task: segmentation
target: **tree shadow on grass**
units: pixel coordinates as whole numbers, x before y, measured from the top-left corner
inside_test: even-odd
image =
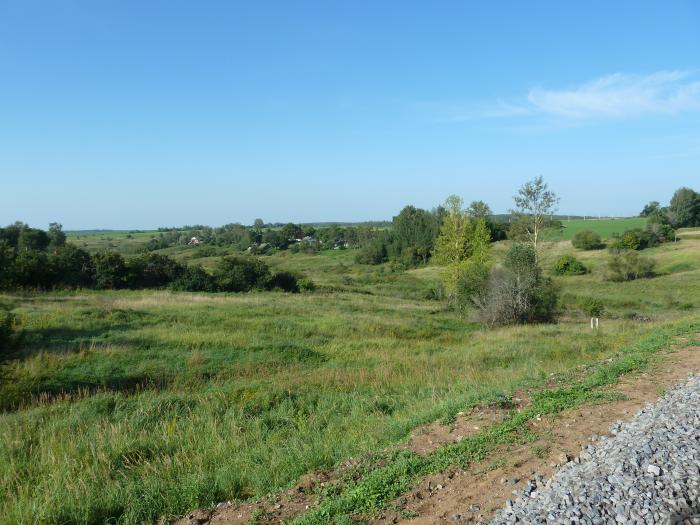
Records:
[[[133,337],[130,333],[136,328],[132,325],[111,323],[82,329],[74,328],[43,328],[26,330],[19,348],[9,360],[5,361],[0,378],[0,411],[12,411],[39,403],[48,403],[58,400],[87,397],[102,392],[115,392],[130,394],[144,390],[161,390],[167,388],[175,378],[177,369],[169,362],[147,366],[143,358],[130,352],[145,352],[158,345],[155,341],[141,337]],[[117,353],[113,355],[99,355],[115,349]],[[38,361],[31,360],[41,354]]]

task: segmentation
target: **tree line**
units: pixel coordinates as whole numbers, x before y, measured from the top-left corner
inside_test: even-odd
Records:
[[[92,254],[66,241],[66,237],[60,225],[53,223],[47,231],[31,227],[21,222],[0,229],[0,290],[36,289],[45,290],[67,288],[126,289],[167,288],[185,291],[228,292],[242,292],[254,289],[271,290],[276,289],[292,292],[313,288],[313,282],[298,275],[287,271],[272,272],[265,262],[255,257],[231,256],[222,258],[210,274],[201,267],[183,264],[170,257],[155,253],[145,253],[128,259],[116,252],[102,251]]]
[[[662,207],[658,201],[653,201],[644,206],[640,214],[641,217],[654,218],[660,222],[664,222],[675,228],[697,227],[700,226],[700,193],[688,187],[682,187],[675,191],[668,206]]]

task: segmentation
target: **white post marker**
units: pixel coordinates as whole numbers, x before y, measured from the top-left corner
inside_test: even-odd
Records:
[[[596,318],[592,317],[591,320],[591,329],[595,329],[598,330],[599,326],[599,318],[595,317]]]

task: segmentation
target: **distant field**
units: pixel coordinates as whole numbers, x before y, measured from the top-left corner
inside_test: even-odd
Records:
[[[152,238],[158,238],[159,232],[155,231],[115,231],[77,231],[67,232],[68,241],[92,253],[101,250],[117,251],[125,255],[134,254],[144,247]]]
[[[589,230],[596,232],[604,239],[609,239],[614,233],[621,233],[627,230],[637,228],[643,228],[646,222],[646,218],[635,217],[631,218],[586,219],[588,220],[579,219],[561,221],[564,226],[563,231],[556,234],[551,234],[547,236],[550,239],[571,240],[578,231]]]

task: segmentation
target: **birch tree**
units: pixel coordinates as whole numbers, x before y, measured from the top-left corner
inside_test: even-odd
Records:
[[[546,228],[549,216],[555,212],[559,200],[555,193],[549,190],[543,178],[539,176],[523,185],[514,197],[516,209],[511,211],[514,221],[511,227],[513,232],[527,242],[531,244],[536,254],[542,231]]]

